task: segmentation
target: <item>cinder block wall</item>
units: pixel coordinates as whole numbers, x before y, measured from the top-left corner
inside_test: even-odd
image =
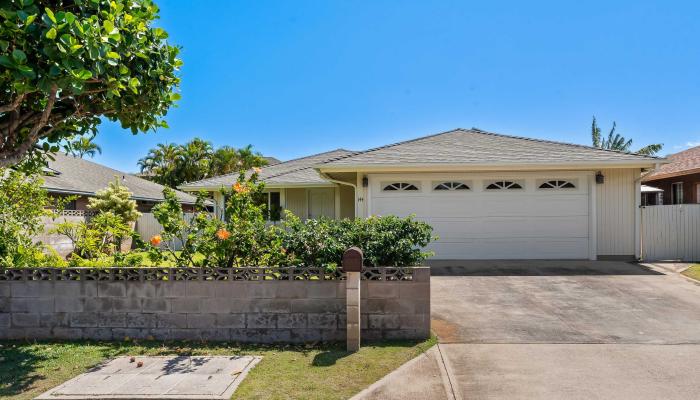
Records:
[[[345,341],[345,282],[340,280],[322,281],[31,281],[0,281],[0,339],[79,339],[122,340],[126,338],[169,340],[204,340],[258,343],[333,341]],[[361,323],[363,339],[421,339],[430,336],[430,273],[428,267],[415,269],[412,281],[362,281]]]

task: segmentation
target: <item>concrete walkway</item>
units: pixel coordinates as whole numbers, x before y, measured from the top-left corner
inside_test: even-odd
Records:
[[[352,398],[352,400],[368,399],[395,400],[418,399],[454,399],[448,374],[445,368],[439,347],[436,345],[421,355],[408,362]]]
[[[91,399],[114,400],[138,399],[149,400],[225,400],[230,399],[237,387],[245,378],[248,372],[260,361],[260,357],[248,356],[142,356],[134,357],[122,356],[106,362],[64,383],[37,397],[38,400],[86,400]]]
[[[677,274],[685,266],[677,264],[640,265],[614,262],[492,262],[487,265],[475,264],[438,270],[432,280],[432,303],[433,329],[439,337],[439,345],[424,356],[425,361],[408,363],[355,398],[360,399],[604,399],[698,399],[697,373],[700,369],[700,285]]]

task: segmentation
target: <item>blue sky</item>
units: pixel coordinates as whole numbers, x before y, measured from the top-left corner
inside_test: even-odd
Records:
[[[124,171],[137,171],[137,160],[159,142],[181,143],[199,135],[217,145],[243,146],[250,144],[266,155],[287,159],[341,147],[359,150],[459,127],[476,127],[495,132],[590,145],[590,120],[594,114],[605,132],[617,120],[619,132],[634,139],[635,148],[658,141],[665,144],[663,155],[700,142],[700,25],[700,2],[694,1],[368,1],[204,1],[156,0],[161,8],[161,24],[170,34],[170,42],[183,46],[182,101],[166,117],[171,128],[134,136],[113,124],[103,123],[97,140],[104,152],[95,160]]]

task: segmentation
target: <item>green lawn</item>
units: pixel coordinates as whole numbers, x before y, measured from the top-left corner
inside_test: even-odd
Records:
[[[51,388],[81,373],[105,359],[122,355],[259,355],[264,358],[252,371],[234,395],[233,399],[346,399],[368,386],[399,366],[430,348],[435,342],[435,338],[422,342],[396,341],[364,345],[358,353],[348,354],[341,345],[297,346],[243,346],[211,343],[173,342],[166,343],[154,342],[14,342],[10,341],[0,342],[0,398],[15,399],[30,399]]]
[[[682,274],[686,276],[694,279],[700,281],[700,264],[696,264],[691,266],[687,269],[682,272]]]

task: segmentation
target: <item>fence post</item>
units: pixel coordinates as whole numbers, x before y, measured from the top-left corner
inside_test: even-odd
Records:
[[[353,352],[358,351],[360,347],[360,334],[361,330],[360,323],[360,317],[361,313],[360,308],[360,284],[363,261],[363,253],[358,247],[352,247],[344,252],[342,263],[343,269],[346,274],[346,308],[347,352]]]

